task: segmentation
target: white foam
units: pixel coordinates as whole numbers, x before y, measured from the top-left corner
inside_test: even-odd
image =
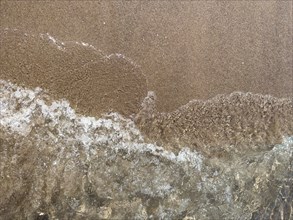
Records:
[[[106,59],[109,59],[114,58],[123,59],[127,61],[132,64],[132,65],[136,67],[140,67],[138,64],[131,59],[125,55],[120,53],[112,53],[108,55],[106,55],[102,56]]]
[[[63,41],[59,39],[51,34],[47,32],[48,33],[39,33],[38,36],[42,38],[40,39],[47,40],[54,46],[59,50],[64,51],[66,51],[66,47],[70,44],[75,44],[84,47],[89,48],[99,53],[102,57],[102,59],[110,59],[114,58],[123,59],[130,63],[134,66],[136,67],[140,67],[134,60],[121,53],[115,53],[107,54],[100,49],[96,48],[95,46],[90,43],[82,41]],[[21,30],[15,28],[15,29],[6,28],[3,30],[8,31],[21,32]],[[34,34],[22,33],[23,35],[27,37],[31,36],[35,36]]]
[[[57,47],[57,49],[61,50],[65,50],[65,42],[63,42],[54,37],[48,33],[44,34],[40,34],[40,37],[43,39],[48,39],[51,43]]]
[[[150,143],[145,143],[142,135],[135,125],[132,120],[125,118],[117,113],[110,113],[101,118],[88,117],[76,114],[74,110],[66,100],[53,100],[48,104],[44,101],[44,97],[48,98],[43,91],[38,88],[32,90],[18,86],[0,79],[0,104],[1,108],[0,123],[1,127],[9,131],[17,133],[21,135],[27,135],[33,129],[36,112],[40,112],[38,117],[45,119],[49,119],[48,126],[55,128],[58,133],[57,137],[61,136],[74,139],[82,143],[87,153],[90,154],[90,147],[95,144],[98,145],[104,145],[118,152],[120,149],[125,150],[129,153],[150,153],[180,164],[190,166],[199,171],[201,170],[204,157],[195,151],[185,148],[176,156],[173,152],[167,151],[162,148]],[[68,132],[72,136],[68,137]]]

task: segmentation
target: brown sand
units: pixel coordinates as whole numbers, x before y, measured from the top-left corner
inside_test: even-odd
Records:
[[[7,39],[1,35],[1,49],[0,78],[10,79],[14,82],[31,86],[42,86],[63,97],[67,98],[83,112],[94,115],[112,109],[129,114],[137,111],[138,103],[148,90],[154,90],[158,97],[158,111],[171,111],[193,99],[206,99],[222,93],[229,93],[236,91],[270,94],[279,97],[289,97],[293,95],[292,48],[292,1],[138,1],[134,2],[118,1],[94,1],[90,2],[74,1],[34,2],[26,1],[1,1],[0,14],[1,28],[17,28],[23,33],[35,34],[48,33],[63,41],[81,41],[90,43],[107,54],[120,53],[133,60],[142,68],[134,68],[128,63],[120,64],[121,59],[101,62],[92,51],[74,47],[72,52],[66,55],[55,47],[50,49],[37,39],[25,46],[24,39]],[[145,74],[149,85],[146,90],[145,79],[141,79],[141,74]],[[119,87],[122,82],[123,89],[112,89]],[[22,47],[16,44],[21,41]],[[89,62],[93,58],[95,63]]]
[[[52,39],[48,35],[38,36],[33,36],[29,34],[25,34],[17,30],[3,29],[0,33],[2,68],[0,74],[0,78],[31,87],[40,87],[45,89],[57,99],[64,98],[68,99],[73,107],[81,113],[98,116],[99,114],[110,111],[119,112],[126,115],[135,114],[146,94],[146,80],[139,67],[119,55],[115,55],[107,56],[92,48],[80,45],[75,42],[59,43],[54,43]]]

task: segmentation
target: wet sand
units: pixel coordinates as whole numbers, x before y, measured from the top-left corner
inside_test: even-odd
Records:
[[[126,114],[136,113],[143,98],[149,90],[155,91],[158,98],[157,107],[160,112],[172,111],[194,99],[208,99],[220,94],[229,94],[235,91],[269,94],[279,97],[293,97],[292,48],[292,1],[227,1],[163,2],[158,1],[144,2],[103,1],[99,2],[39,2],[19,1],[15,2],[1,1],[0,14],[2,34],[5,28],[11,30],[16,29],[23,34],[38,36],[47,34],[63,42],[84,42],[93,45],[103,55],[81,46],[67,44],[68,53],[58,49],[48,38],[45,42],[33,37],[6,37],[1,34],[1,70],[0,78],[10,80],[15,83],[33,87],[38,86],[51,90],[52,94],[69,100],[82,113],[97,115],[110,109]],[[107,61],[101,61],[102,56],[114,55]]]
[[[84,114],[98,116],[109,111],[116,112],[126,115],[130,115],[136,113],[140,106],[142,100],[146,95],[147,88],[146,83],[146,79],[138,66],[131,60],[121,54],[106,54],[90,45],[83,42],[62,42],[52,36],[47,34],[35,35],[21,32],[17,29],[2,29],[0,32],[0,42],[2,46],[1,53],[2,67],[0,73],[0,79],[5,79],[32,88],[39,87],[45,89],[56,99],[67,99],[78,112]]]

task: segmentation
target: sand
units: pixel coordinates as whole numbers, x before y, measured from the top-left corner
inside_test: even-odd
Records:
[[[269,94],[279,97],[293,97],[292,48],[292,1],[225,1],[163,2],[159,1],[143,2],[104,1],[82,2],[59,2],[1,1],[0,13],[1,45],[0,78],[10,80],[15,83],[33,87],[40,86],[51,91],[52,95],[68,99],[80,112],[92,115],[98,115],[111,109],[127,115],[138,112],[140,102],[149,90],[155,91],[158,98],[157,109],[162,112],[170,112],[194,99],[207,99],[223,93],[228,94],[237,91]],[[39,39],[40,34],[46,35],[46,33],[62,42],[72,42],[65,46],[69,52],[65,52],[52,43],[52,39],[45,38],[45,42]],[[78,47],[74,42],[83,42],[91,44],[103,54],[96,54],[89,48],[82,46]],[[18,30],[17,40],[12,36],[14,28]],[[10,30],[9,36],[2,34],[6,27]],[[103,57],[113,54],[107,61],[101,61]],[[25,34],[29,37],[20,36]]]

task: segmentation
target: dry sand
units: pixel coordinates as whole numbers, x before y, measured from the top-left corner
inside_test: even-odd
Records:
[[[277,97],[293,97],[292,50],[292,1],[286,1],[170,1],[133,2],[111,1],[74,2],[57,1],[53,2],[1,1],[0,13],[1,25],[1,49],[0,78],[8,79],[16,83],[28,86],[41,86],[50,90],[53,95],[66,98],[83,113],[95,115],[110,109],[127,114],[135,113],[147,90],[154,90],[158,97],[158,111],[171,111],[193,99],[207,99],[219,94],[237,91],[271,94]],[[135,66],[128,60],[112,58],[101,62],[103,56],[83,47],[72,46],[65,52],[36,38],[10,38],[2,34],[5,28],[18,29],[19,33],[37,36],[48,33],[55,38],[65,42],[85,42],[91,44],[105,55],[120,54],[134,62]]]

